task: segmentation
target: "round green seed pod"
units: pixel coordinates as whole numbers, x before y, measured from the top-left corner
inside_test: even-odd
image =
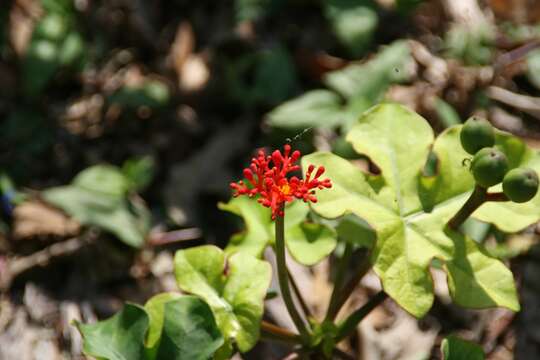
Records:
[[[502,181],[508,169],[508,161],[506,155],[500,151],[494,148],[484,148],[476,153],[471,163],[471,170],[475,180],[478,185],[485,188],[498,184]]]
[[[537,193],[539,185],[539,179],[535,170],[528,168],[516,168],[509,171],[505,176],[503,180],[503,191],[508,198],[514,202],[521,203],[531,200]]]
[[[492,125],[487,120],[476,117],[471,117],[466,121],[461,130],[460,137],[461,144],[465,151],[472,155],[476,154],[481,148],[492,147],[495,143],[495,134]]]

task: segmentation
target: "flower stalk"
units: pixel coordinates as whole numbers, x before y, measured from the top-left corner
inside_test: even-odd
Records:
[[[275,220],[275,249],[277,266],[278,280],[283,300],[288,311],[292,319],[302,338],[307,340],[309,335],[306,326],[299,313],[294,303],[289,285],[288,273],[286,264],[284,230],[284,213],[282,208],[281,210],[282,216],[277,216]]]

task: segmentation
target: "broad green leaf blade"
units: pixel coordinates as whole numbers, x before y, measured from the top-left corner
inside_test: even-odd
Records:
[[[356,65],[357,64],[350,65],[343,69],[337,70],[326,74],[323,80],[328,87],[336,91],[347,99],[362,97],[370,100],[371,104],[373,104],[381,99],[390,84],[405,81],[408,77],[406,66],[413,61],[410,52],[410,48],[406,41],[397,41],[382,49],[375,57],[364,64]]]
[[[182,295],[178,293],[168,292],[166,293],[162,293],[155,296],[148,300],[144,307],[149,317],[149,326],[145,346],[150,349],[154,348],[157,350],[163,329],[165,304],[174,300],[176,300],[182,297]]]
[[[370,157],[382,171],[385,181],[393,190],[399,213],[403,215],[408,214],[421,208],[417,193],[418,179],[420,172],[426,161],[430,146],[434,140],[432,128],[421,116],[401,105],[393,104],[378,105],[364,113],[358,124],[354,126],[347,136],[347,141],[351,142],[355,150]]]
[[[484,354],[482,348],[478,345],[474,343],[467,341],[461,339],[455,336],[451,335],[442,340],[441,347],[441,351],[443,355],[443,360],[484,360]]]
[[[478,262],[463,280],[464,286],[473,286],[476,278],[487,289],[486,296],[477,298],[475,302],[459,300],[464,306],[480,307],[503,306],[516,310],[518,304],[510,272],[502,265],[472,246],[461,247],[461,255],[456,255],[460,248],[460,243],[444,232],[446,224],[465,202],[471,191],[474,183],[468,169],[462,162],[466,156],[461,149],[459,141],[459,127],[447,129],[432,145],[432,135],[425,120],[419,117],[411,117],[408,110],[398,111],[395,105],[382,105],[366,113],[348,136],[356,147],[357,151],[370,156],[379,166],[386,183],[371,181],[350,162],[328,153],[316,153],[303,158],[303,169],[310,163],[327,168],[325,174],[333,183],[332,188],[317,192],[318,202],[312,205],[312,209],[322,217],[335,218],[351,213],[365,220],[375,232],[377,237],[371,260],[375,271],[381,279],[385,291],[406,310],[418,317],[422,316],[430,309],[433,299],[433,287],[428,265],[436,258],[448,263],[449,277],[455,276],[461,256],[471,262]],[[499,133],[496,144],[506,151],[513,167],[525,163],[535,167],[534,159],[515,139]],[[509,219],[517,219],[520,211],[527,208],[532,214],[517,223],[533,223],[540,218],[540,207],[533,201],[525,205],[500,203],[484,205],[476,212],[483,216],[484,206],[501,206],[495,210],[507,214]],[[436,159],[436,173],[431,176],[421,176],[431,145]],[[486,263],[490,269],[498,272],[502,283],[495,285],[487,284],[483,268]],[[416,134],[421,140],[401,127],[409,123],[416,124]],[[508,219],[496,219],[493,215],[490,221],[499,226]],[[455,287],[455,293],[464,294],[458,283]],[[396,162],[397,156],[407,156]],[[515,205],[517,209],[504,210]],[[367,122],[365,117],[371,117]]]
[[[346,122],[350,121],[351,114],[344,110],[341,97],[332,91],[324,90],[312,90],[299,97],[284,103],[267,114],[267,120],[270,126],[289,129],[299,129],[311,127],[331,128]]]
[[[72,216],[81,223],[87,225],[94,225],[99,227],[112,233],[125,243],[134,247],[140,247],[144,242],[144,238],[146,230],[143,226],[143,219],[139,219],[131,212],[125,199],[113,197],[106,195],[85,190],[76,186],[71,185],[48,189],[42,193],[45,200],[55,206],[60,208]]]
[[[258,341],[260,324],[264,309],[264,299],[271,280],[271,268],[269,264],[247,254],[239,253],[231,256],[228,263],[229,267],[229,275],[223,290],[223,296],[232,307],[236,318],[240,326],[236,335],[236,342],[238,347],[241,352],[249,351]]]
[[[42,194],[46,201],[60,208],[84,225],[94,225],[112,233],[125,243],[134,247],[142,247],[149,225],[149,213],[144,206],[128,202],[127,195],[130,183],[117,167],[105,165],[97,165],[84,170],[75,177],[71,185],[56,187],[45,190]]]
[[[310,164],[317,166],[324,166],[325,170],[325,176],[331,179],[332,183],[332,187],[323,191],[318,191],[317,196],[318,202],[310,205],[314,210],[323,217],[332,219],[337,218],[351,212],[356,214],[367,221],[371,227],[377,230],[388,226],[392,226],[391,222],[396,220],[396,215],[393,209],[379,202],[377,195],[368,182],[364,174],[350,162],[339,157],[331,153],[321,152],[302,157],[302,166],[304,173]]]
[[[73,184],[90,191],[119,197],[124,196],[129,188],[129,183],[127,179],[118,168],[108,165],[95,165],[80,172],[73,180]]]
[[[325,0],[325,15],[329,20],[336,35],[342,44],[346,46],[352,55],[359,55],[370,45],[373,35],[378,23],[378,17],[375,8],[375,3],[371,0]]]
[[[246,253],[240,252],[233,255],[226,261],[225,254],[218,248],[214,246],[201,246],[194,248],[178,251],[175,257],[175,272],[178,284],[182,290],[199,296],[209,304],[227,344],[232,341],[236,343],[240,351],[244,352],[253,347],[258,339],[260,322],[263,311],[263,301],[270,282],[271,274],[271,269],[269,264]]]
[[[374,246],[376,239],[376,233],[364,220],[352,214],[345,216],[340,220],[339,224],[336,228],[340,241],[341,240],[357,246],[365,247],[370,249]]]
[[[150,358],[147,360],[158,360],[162,359],[181,360],[206,360],[211,358],[214,354],[222,345],[224,341],[215,321],[210,307],[203,301],[197,297],[187,296],[186,296],[166,302],[162,305],[163,317],[163,325],[161,337],[158,350],[154,358]]]
[[[290,229],[285,235],[287,247],[290,253],[299,263],[310,266],[317,263],[330,254],[336,247],[337,241],[335,232],[330,228],[323,225],[311,223],[304,223]]]
[[[84,339],[83,351],[87,355],[107,360],[145,360],[143,346],[144,338],[149,322],[148,316],[142,307],[132,304],[126,304],[121,311],[109,319],[93,324],[76,324]]]
[[[502,262],[488,255],[482,247],[471,239],[453,231],[450,235],[454,242],[455,252],[451,260],[446,262],[450,293],[455,303],[468,308],[479,308],[503,306],[515,311],[519,311],[520,307],[512,273]]]

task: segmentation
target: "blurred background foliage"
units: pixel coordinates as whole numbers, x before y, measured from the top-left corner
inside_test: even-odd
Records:
[[[343,137],[361,112],[381,101],[398,101],[421,113],[438,132],[475,114],[487,118],[497,127],[523,137],[533,148],[540,145],[540,3],[527,0],[236,0],[221,1],[157,0],[5,0],[0,5],[0,191],[2,204],[0,223],[0,359],[32,359],[36,341],[52,353],[38,359],[77,358],[81,347],[62,316],[65,305],[85,320],[112,314],[123,300],[144,302],[153,293],[170,289],[170,255],[177,248],[206,242],[225,247],[232,233],[244,227],[240,219],[217,208],[216,203],[229,201],[228,183],[237,178],[256,148],[275,148],[289,142],[302,151],[328,150],[355,161],[367,171],[378,171],[369,160],[355,153]],[[461,331],[484,346],[488,353],[527,359],[540,358],[538,300],[532,296],[540,287],[536,227],[511,237],[490,226],[473,220],[466,224],[467,233],[503,259],[510,259],[522,282],[523,315],[463,312],[440,300],[432,312],[446,321],[426,320],[422,326],[444,332]],[[46,300],[52,313],[31,314],[30,303]],[[273,358],[276,349],[263,347],[254,350],[255,358]],[[365,358],[406,359],[408,350],[405,340],[399,354]],[[512,326],[488,327],[488,320],[495,315]],[[40,331],[54,322],[60,330],[45,337]],[[425,173],[436,173],[437,163],[427,161]],[[19,310],[26,315],[24,322],[13,325]],[[435,335],[423,347],[435,350]],[[9,340],[24,332],[17,343]]]

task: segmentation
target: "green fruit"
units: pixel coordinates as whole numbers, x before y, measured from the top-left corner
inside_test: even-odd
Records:
[[[465,151],[472,155],[476,154],[480,149],[493,146],[495,142],[495,136],[493,128],[487,120],[476,117],[471,117],[466,121],[461,130],[460,135],[461,144]]]
[[[531,200],[537,193],[539,185],[539,179],[535,170],[528,168],[515,168],[508,172],[503,179],[503,191],[508,198],[514,202],[521,203]]]
[[[502,181],[508,169],[508,161],[504,153],[494,148],[484,148],[476,153],[471,163],[471,170],[475,180],[478,185],[485,188],[498,184]]]

